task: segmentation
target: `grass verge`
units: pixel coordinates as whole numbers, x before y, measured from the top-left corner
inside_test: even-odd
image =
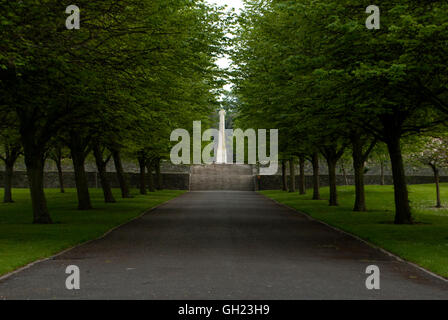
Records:
[[[366,186],[366,201],[369,212],[352,212],[355,197],[353,186],[338,187],[338,192],[340,207],[328,207],[328,200],[316,201],[311,200],[311,191],[306,195],[298,195],[298,193],[288,193],[281,191],[261,191],[260,193],[281,203],[300,211],[308,214],[314,218],[325,222],[333,226],[353,234],[373,244],[383,248],[407,260],[415,263],[448,279],[448,202],[444,203],[445,208],[435,209],[435,185],[413,185],[409,187],[411,204],[416,225],[394,225],[394,202],[392,186]],[[448,184],[441,184],[442,199],[448,200]],[[329,188],[321,188],[322,199],[328,199],[329,193]]]
[[[90,189],[94,209],[87,211],[77,211],[77,198],[75,189],[67,189],[63,195],[57,189],[47,189],[46,193],[48,205],[54,224],[50,225],[31,225],[32,217],[29,191],[25,189],[13,189],[13,197],[16,203],[8,204],[0,203],[0,276],[34,261],[48,257],[73,246],[101,236],[109,230],[138,216],[147,210],[184,193],[184,191],[160,191],[146,195],[137,195],[130,199],[121,199],[119,190],[114,190],[114,195],[118,201],[114,204],[105,204],[101,189]],[[4,194],[0,193],[2,199]]]

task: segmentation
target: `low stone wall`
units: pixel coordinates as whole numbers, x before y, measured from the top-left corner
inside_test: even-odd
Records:
[[[282,189],[282,176],[278,175],[272,176],[260,176],[258,180],[258,186],[259,190],[278,190]],[[408,176],[407,179],[408,184],[427,184],[434,183],[434,178],[431,176]],[[366,185],[379,185],[381,182],[381,175],[365,175],[364,181]],[[328,186],[328,175],[320,175],[320,186]],[[312,176],[306,174],[306,188],[313,188]],[[338,174],[337,179],[337,185],[345,185],[346,183],[344,176]],[[392,185],[393,181],[392,176],[388,175],[385,178],[385,185]],[[347,175],[347,181],[349,185],[354,185],[354,175]],[[448,182],[448,176],[444,176],[440,177],[440,182]],[[296,180],[296,187],[298,190],[298,177],[297,175]]]
[[[189,173],[163,173],[162,176],[163,189],[174,190],[189,190]],[[23,171],[15,171],[13,178],[13,187],[18,188],[28,188],[27,174]],[[58,172],[45,172],[44,177],[44,186],[47,188],[59,188]],[[87,172],[87,179],[90,188],[100,188],[101,186],[99,177],[96,172]],[[73,172],[64,172],[63,175],[64,183],[64,187],[69,188],[75,188],[75,180]],[[131,187],[135,188],[139,187],[139,175],[135,173],[127,173],[126,175]],[[112,187],[117,188],[119,185],[116,173],[110,171],[108,174]],[[3,186],[4,172],[0,172],[0,186]]]
[[[163,189],[174,190],[189,190],[190,184],[190,173],[162,173]],[[279,175],[271,176],[260,176],[256,188],[260,190],[278,190],[282,188],[282,177]],[[13,187],[18,188],[28,188],[28,182],[26,172],[22,171],[15,171],[13,178]],[[47,188],[59,188],[58,172],[45,172],[44,177],[44,186]],[[408,184],[429,184],[434,182],[433,176],[407,176]],[[87,172],[87,176],[89,187],[94,188],[101,188],[99,176],[96,172]],[[74,172],[63,172],[64,184],[65,188],[75,188]],[[365,175],[365,181],[366,185],[379,185],[382,178],[378,175]],[[139,175],[136,173],[127,173],[126,175],[131,187],[136,188],[139,186]],[[116,188],[120,186],[115,172],[108,172],[108,174],[112,187]],[[321,186],[328,186],[328,175],[320,175],[320,182]],[[312,188],[312,176],[306,174],[306,184],[307,188]],[[346,185],[343,175],[337,175],[337,181],[338,185]],[[393,183],[392,176],[388,175],[385,178],[385,184],[390,185]],[[347,175],[348,184],[354,185],[354,175]],[[4,172],[0,170],[0,187],[3,187]],[[448,175],[440,177],[441,182],[448,182]],[[298,188],[298,177],[296,177],[296,188]]]

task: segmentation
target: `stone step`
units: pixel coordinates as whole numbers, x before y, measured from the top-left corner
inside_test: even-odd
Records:
[[[224,174],[245,175],[253,175],[253,169],[251,165],[229,164],[212,164],[210,165],[195,165],[191,167],[191,174]]]
[[[221,165],[215,164],[213,165],[196,165],[191,167],[190,184],[190,190],[193,191],[229,190],[240,191],[253,191],[255,188],[253,170],[251,165]]]

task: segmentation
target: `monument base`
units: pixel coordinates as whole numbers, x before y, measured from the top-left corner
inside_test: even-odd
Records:
[[[214,190],[243,191],[255,191],[255,180],[254,169],[252,165],[228,164],[220,164],[216,163],[211,165],[192,165],[190,171],[190,191],[210,191]]]

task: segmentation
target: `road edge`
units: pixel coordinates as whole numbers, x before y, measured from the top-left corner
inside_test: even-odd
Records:
[[[364,239],[354,234],[331,225],[321,220],[317,219],[313,217],[309,214],[287,205],[282,203],[263,194],[257,191],[258,194],[271,201],[281,206],[300,214],[304,216],[311,221],[319,223],[328,227],[333,230],[351,237],[395,259],[398,261],[406,263],[448,284],[448,279],[429,270],[413,262],[407,260],[387,250]]]
[[[164,205],[188,193],[188,191],[178,196],[163,202],[155,206],[144,211],[137,216],[110,229],[103,234],[97,238],[91,239],[71,247],[63,250],[57,253],[46,258],[39,259],[29,263],[15,270],[0,276],[0,283],[14,275],[15,275],[36,265],[43,262],[53,259],[70,251],[93,242],[101,240],[108,236],[109,234],[118,229],[134,221],[139,219],[155,210]]]

